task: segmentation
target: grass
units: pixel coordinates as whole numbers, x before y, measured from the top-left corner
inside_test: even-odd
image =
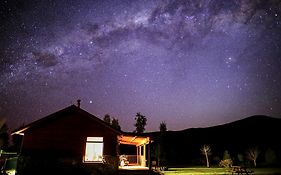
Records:
[[[173,174],[179,175],[183,175],[200,174],[226,174],[228,173],[227,169],[221,168],[170,168],[169,170],[164,172],[164,175],[175,175]]]
[[[171,168],[167,171],[164,171],[164,175],[197,175],[210,174],[217,175],[221,174],[226,175],[230,175],[231,173],[228,169],[222,168]],[[279,174],[281,175],[281,168],[255,168],[250,170],[253,170],[255,175],[257,174],[262,175],[268,175],[272,174],[276,175]]]

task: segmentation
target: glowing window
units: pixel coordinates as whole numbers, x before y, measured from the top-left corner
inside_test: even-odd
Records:
[[[86,148],[84,161],[87,162],[102,162],[103,156],[103,137],[87,137]]]

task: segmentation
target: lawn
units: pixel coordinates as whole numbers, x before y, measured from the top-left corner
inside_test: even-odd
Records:
[[[208,174],[221,174],[228,175],[232,174],[227,170],[229,169],[221,168],[171,168],[167,171],[164,171],[164,175],[185,175]],[[255,175],[257,174],[264,175],[268,175],[273,174],[278,175],[276,174],[281,174],[281,168],[257,168],[253,169],[250,170],[253,170]]]

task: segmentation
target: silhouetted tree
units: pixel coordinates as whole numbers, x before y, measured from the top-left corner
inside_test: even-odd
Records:
[[[224,151],[223,160],[230,159],[231,159],[231,157],[228,151],[229,150],[226,150]]]
[[[117,118],[112,117],[112,120],[111,117],[109,114],[106,114],[103,119],[103,121],[107,123],[113,127],[114,128],[120,131],[121,131],[121,125],[120,127],[119,122]]]
[[[111,118],[109,114],[105,114],[104,119],[103,117],[103,121],[109,124],[111,124]]]
[[[277,162],[277,157],[275,151],[273,149],[269,148],[265,153],[265,161],[267,165],[271,165]]]
[[[201,150],[201,152],[204,156],[205,154],[206,162],[206,166],[209,168],[210,167],[209,160],[208,156],[211,154],[211,149],[209,145],[203,145],[200,150]]]
[[[240,154],[237,155],[237,157],[240,162],[244,162],[244,158],[243,154],[238,153]]]
[[[147,123],[147,119],[146,116],[142,115],[140,115],[142,114],[138,112],[136,115],[135,119],[136,121],[135,125],[134,125],[136,128],[135,132],[138,133],[143,133],[145,131],[145,127]]]
[[[225,150],[223,155],[223,159],[222,159],[219,164],[222,168],[223,167],[227,168],[232,166],[233,162],[231,159],[230,155],[228,151],[229,150]]]
[[[160,124],[159,128],[160,130],[160,132],[164,132],[167,131],[167,126],[165,122],[166,121],[162,121]]]
[[[121,127],[120,127],[118,119],[114,118],[112,120],[111,126],[117,130],[121,131]]]
[[[9,141],[9,137],[8,128],[6,124],[6,121],[4,119],[0,119],[0,150],[6,149],[8,147]]]
[[[158,139],[159,139],[157,150],[158,166],[164,165],[163,164],[166,160],[166,155],[165,140],[167,128],[166,124],[163,120],[160,124],[159,128],[160,130],[160,134]]]
[[[252,161],[253,161],[254,166],[256,167],[257,165],[256,161],[260,152],[258,148],[259,147],[255,147],[251,148],[246,152],[247,156],[248,159]]]

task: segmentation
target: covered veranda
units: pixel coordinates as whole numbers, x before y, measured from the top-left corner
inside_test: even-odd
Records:
[[[120,159],[119,165],[119,169],[130,170],[148,170],[150,165],[150,147],[149,142],[150,144],[150,138],[145,136],[140,136],[129,134],[126,134],[118,136],[119,148],[123,147],[123,150],[119,149],[119,161]]]

